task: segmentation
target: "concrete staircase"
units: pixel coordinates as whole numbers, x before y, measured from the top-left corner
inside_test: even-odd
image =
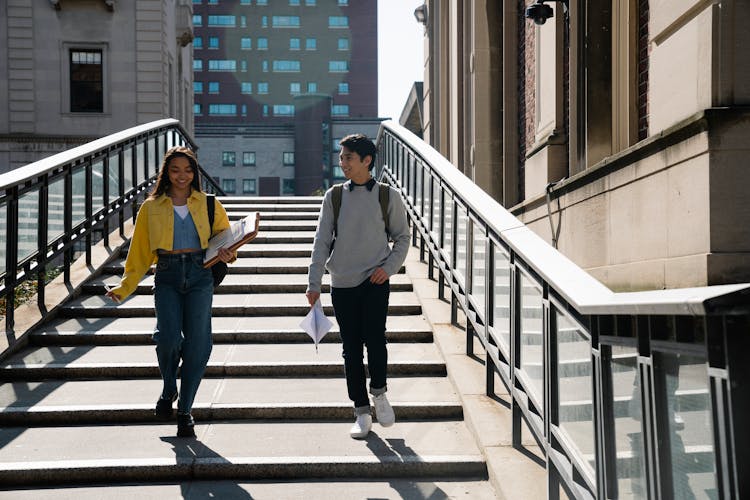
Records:
[[[393,276],[388,325],[389,355],[389,395],[397,416],[397,425],[386,429],[375,424],[368,440],[351,440],[347,434],[354,417],[346,393],[338,327],[326,336],[317,354],[310,339],[297,326],[308,309],[303,295],[320,198],[247,198],[223,200],[233,221],[253,211],[261,211],[261,233],[256,240],[243,248],[213,300],[214,349],[194,407],[198,439],[176,439],[176,424],[155,422],[151,412],[162,387],[151,337],[154,324],[152,276],[146,276],[133,297],[117,307],[103,297],[105,284],[117,282],[125,256],[105,268],[102,275],[85,285],[81,295],[64,306],[59,316],[32,333],[30,346],[0,365],[0,490],[0,498],[193,498],[495,498],[484,457],[465,421],[461,401],[446,373],[446,365],[407,273]],[[332,317],[330,295],[322,295],[324,309]]]

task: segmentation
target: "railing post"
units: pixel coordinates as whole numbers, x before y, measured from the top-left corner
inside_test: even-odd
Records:
[[[49,200],[49,176],[45,174],[44,180],[39,189],[38,211],[39,215],[39,224],[37,230],[37,248],[39,260],[46,259],[47,249],[48,218],[49,214],[48,208]],[[37,304],[40,309],[44,307],[45,301],[45,266],[39,266],[37,274]]]
[[[6,334],[13,335],[15,323],[14,319],[15,285],[17,270],[18,242],[18,188],[15,186],[7,191],[7,214],[6,229],[7,239],[6,246],[5,287],[6,291],[5,300],[6,311],[5,316],[5,326]]]

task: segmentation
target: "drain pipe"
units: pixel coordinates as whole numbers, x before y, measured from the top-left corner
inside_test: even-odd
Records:
[[[555,249],[558,249],[558,243],[561,227],[561,215],[562,217],[560,202],[560,198],[556,196],[557,204],[557,211],[558,215],[557,226],[555,230],[551,208],[551,193],[555,186],[564,179],[559,181],[550,183],[545,187],[546,195],[546,202],[549,222],[551,230],[552,244]]]

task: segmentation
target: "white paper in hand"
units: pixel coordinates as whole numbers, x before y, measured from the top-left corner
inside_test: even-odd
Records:
[[[333,323],[325,316],[321,303],[319,298],[299,325],[314,341],[317,353],[318,348],[318,344],[320,341],[332,327]]]

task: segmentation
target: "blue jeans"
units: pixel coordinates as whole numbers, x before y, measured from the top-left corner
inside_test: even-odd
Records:
[[[196,393],[206,368],[212,348],[211,316],[213,292],[212,270],[203,268],[203,258],[201,253],[190,254],[160,255],[157,263],[154,289],[157,324],[153,338],[156,344],[156,351],[163,384],[162,398],[171,398],[177,390],[176,380],[180,359],[183,361],[180,369],[181,385],[179,393],[178,412],[187,413],[191,411]]]
[[[355,413],[369,413],[370,407],[366,384],[366,371],[364,365],[364,346],[367,348],[368,369],[370,377],[370,394],[377,395],[386,392],[388,355],[385,336],[390,288],[389,280],[379,285],[371,284],[369,278],[358,286],[350,288],[331,288],[331,294],[334,311],[341,333],[346,379],[349,399],[354,403]]]

